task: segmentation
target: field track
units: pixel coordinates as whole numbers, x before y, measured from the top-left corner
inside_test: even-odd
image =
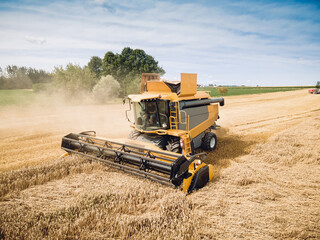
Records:
[[[220,108],[220,114],[217,150],[208,154],[206,161],[215,167],[214,180],[201,190],[187,196],[177,190],[114,170],[101,164],[81,158],[69,156],[58,160],[63,152],[60,148],[61,137],[69,133],[95,129],[100,137],[122,138],[127,136],[130,130],[129,124],[125,118],[126,105],[101,105],[69,106],[53,105],[47,108],[35,105],[26,108],[16,107],[0,107],[0,213],[0,238],[10,239],[17,238],[37,239],[42,238],[75,238],[79,236],[85,239],[126,239],[130,237],[137,239],[162,239],[166,238],[191,239],[320,239],[320,95],[311,95],[306,90],[225,97],[225,107]]]

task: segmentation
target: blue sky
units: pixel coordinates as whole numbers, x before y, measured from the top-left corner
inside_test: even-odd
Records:
[[[320,1],[152,1],[142,0],[132,1],[122,0],[42,1],[0,1],[0,66],[15,65],[39,68],[51,71],[57,66],[64,66],[70,62],[83,66],[89,62],[91,56],[103,57],[107,51],[120,52],[124,47],[139,48],[153,56],[166,71],[165,79],[178,80],[181,72],[198,73],[198,82],[204,84],[222,84],[274,86],[281,85],[313,85],[320,80]]]

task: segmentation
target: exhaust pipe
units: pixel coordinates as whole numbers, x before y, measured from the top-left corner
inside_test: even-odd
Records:
[[[213,103],[219,103],[220,106],[224,106],[224,98],[211,98],[207,99],[199,100],[185,101],[180,103],[180,106],[181,110],[186,108],[200,106],[207,105]]]

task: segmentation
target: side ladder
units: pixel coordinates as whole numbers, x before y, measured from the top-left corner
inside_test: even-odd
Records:
[[[188,155],[192,153],[191,145],[190,136],[189,133],[186,134],[180,137],[183,139],[184,143],[184,154]]]
[[[178,108],[179,102],[174,102],[174,103],[170,109],[170,119],[169,117],[170,124],[170,128],[176,130],[178,129],[178,123],[179,125],[178,118]]]
[[[173,102],[173,104],[170,108],[170,116],[169,120],[170,124],[170,128],[174,130],[178,130],[179,128],[179,123],[185,125],[186,131],[187,131],[186,134],[182,135],[181,138],[183,140],[184,144],[184,150],[183,148],[184,154],[188,155],[192,153],[191,143],[190,139],[189,124],[189,117],[185,111],[179,111],[179,102]],[[181,122],[181,113],[184,113],[184,122]]]

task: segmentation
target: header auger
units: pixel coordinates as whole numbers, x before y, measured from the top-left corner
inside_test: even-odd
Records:
[[[210,98],[209,94],[197,90],[197,75],[181,73],[181,82],[174,82],[162,81],[159,74],[142,74],[141,89],[141,94],[128,96],[130,109],[125,112],[133,111],[134,121],[130,120],[127,113],[127,118],[132,124],[133,129],[128,139],[118,141],[97,137],[94,131],[83,132],[79,134],[71,133],[62,138],[62,148],[69,153],[77,154],[104,162],[114,167],[136,175],[181,188],[185,192],[189,193],[204,186],[213,176],[213,166],[204,163],[205,153],[195,154],[195,150],[199,148],[208,151],[216,149],[217,137],[211,130],[216,128],[216,121],[218,117],[218,104],[224,106],[224,98]]]

